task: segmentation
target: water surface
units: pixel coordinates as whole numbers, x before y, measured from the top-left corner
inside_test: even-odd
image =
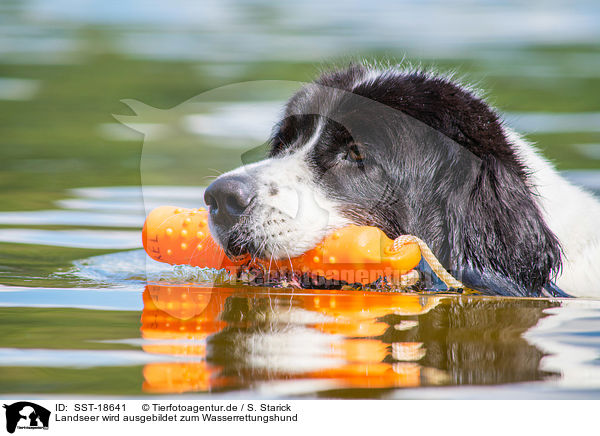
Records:
[[[600,388],[600,301],[585,299],[574,300],[506,298],[427,293],[388,293],[345,290],[308,290],[218,285],[217,271],[155,263],[139,248],[143,211],[138,189],[115,188],[75,189],[50,212],[20,212],[23,219],[45,226],[46,230],[5,227],[0,238],[14,260],[0,271],[0,316],[3,332],[0,342],[0,392],[6,395],[51,394],[155,395],[189,393],[227,397],[366,397],[371,398],[524,397],[596,398]],[[169,201],[184,205],[196,200],[201,188],[154,187],[145,191],[148,203]],[[11,223],[14,212],[0,213],[0,222]],[[81,231],[83,221],[89,230]]]

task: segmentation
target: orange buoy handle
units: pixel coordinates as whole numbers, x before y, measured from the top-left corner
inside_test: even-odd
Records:
[[[369,284],[384,276],[392,283],[400,284],[400,277],[415,268],[421,259],[421,253],[417,243],[409,242],[393,249],[393,241],[377,228],[366,226],[348,226],[333,232],[314,248],[301,255],[290,260],[254,261],[274,271],[288,271],[292,268],[294,273],[306,274],[349,283]],[[170,206],[162,206],[153,210],[146,219],[142,232],[143,246],[150,257],[158,261],[162,262],[220,269],[224,268],[231,272],[237,272],[241,266],[247,265],[250,260],[249,256],[233,260],[228,258],[210,234],[208,226],[208,212],[204,209],[187,209]]]

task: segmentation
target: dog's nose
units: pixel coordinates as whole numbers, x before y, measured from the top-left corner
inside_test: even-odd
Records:
[[[230,227],[239,221],[240,217],[248,207],[255,195],[254,185],[249,177],[236,175],[220,177],[208,186],[204,194],[204,200],[210,211],[210,215],[214,223],[226,227]]]

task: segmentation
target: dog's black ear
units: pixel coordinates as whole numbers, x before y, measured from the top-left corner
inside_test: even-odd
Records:
[[[558,240],[545,223],[531,189],[523,179],[522,175],[504,166],[493,156],[484,156],[466,202],[468,206],[462,209],[459,238],[461,249],[457,256],[462,257],[457,267],[467,272],[463,280],[474,287],[483,286],[496,289],[501,286],[502,276],[507,278],[506,284],[511,295],[539,295],[560,270],[561,258],[561,250]]]
[[[455,277],[460,279],[463,284],[469,288],[475,290],[483,295],[502,296],[530,296],[530,291],[526,288],[505,275],[499,273],[491,270],[475,270],[469,267],[465,267],[452,272]]]

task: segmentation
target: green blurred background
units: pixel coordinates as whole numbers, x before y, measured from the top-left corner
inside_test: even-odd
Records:
[[[132,114],[121,99],[134,99],[161,109],[169,109],[200,93],[230,83],[262,79],[308,81],[323,67],[356,59],[414,62],[435,66],[442,71],[453,70],[489,93],[490,101],[505,113],[562,169],[600,168],[600,5],[594,1],[545,2],[459,1],[396,2],[384,0],[364,2],[278,2],[265,0],[148,2],[137,0],[116,1],[4,0],[0,7],[0,126],[0,210],[27,210],[48,208],[70,188],[93,186],[140,185],[139,165],[143,136],[133,131],[115,130],[113,114]],[[221,171],[239,165],[241,150],[220,148],[207,146],[206,161],[197,165]],[[548,117],[549,113],[558,113],[559,119]]]

